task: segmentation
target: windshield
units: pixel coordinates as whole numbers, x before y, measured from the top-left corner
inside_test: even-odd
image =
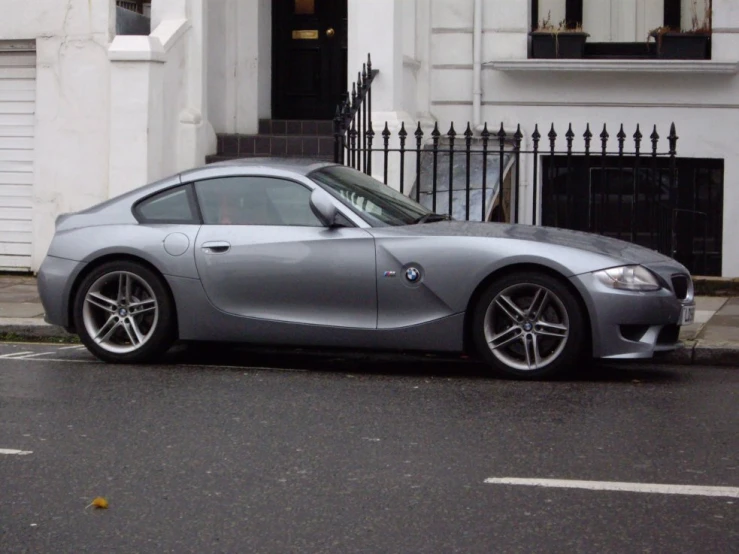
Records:
[[[392,188],[361,172],[349,167],[341,166],[331,166],[311,173],[309,177],[323,186],[336,195],[374,226],[396,226],[417,223],[426,216],[433,215],[428,209]]]

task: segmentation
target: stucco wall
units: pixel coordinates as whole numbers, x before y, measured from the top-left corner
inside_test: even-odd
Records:
[[[106,52],[114,31],[114,0],[0,0],[3,12],[14,16],[0,18],[1,39],[36,39],[38,79],[34,190],[34,267],[38,267],[52,234],[54,217],[61,212],[84,208],[108,197],[110,191],[137,186],[145,178],[173,171],[197,158],[207,141],[198,118],[209,118],[217,132],[256,133],[259,117],[269,117],[271,90],[271,0],[157,0],[152,7],[152,27],[193,17],[192,28],[152,65],[133,70],[123,61],[115,77]],[[482,71],[482,118],[493,126],[521,124],[524,132],[530,135],[536,122],[564,129],[571,122],[581,136],[585,122],[614,129],[623,122],[630,135],[638,122],[647,129],[656,123],[663,133],[674,120],[679,133],[678,152],[684,156],[716,157],[725,159],[724,275],[739,275],[739,256],[730,238],[739,233],[739,222],[730,216],[739,206],[739,187],[733,186],[739,175],[739,149],[732,137],[739,121],[739,78],[736,73],[717,75],[667,73],[512,71],[486,67]],[[395,132],[401,119],[412,125],[416,120],[437,119],[444,131],[453,120],[459,128],[473,119],[473,47],[474,0],[349,0],[349,76],[352,81],[369,51],[381,73],[372,90],[377,127],[387,118]],[[529,19],[529,0],[483,0],[482,61],[526,59]],[[739,61],[739,7],[735,0],[714,0],[713,60]],[[126,157],[113,164],[110,159],[111,144],[117,153],[130,144],[135,158],[139,143],[143,166],[136,179],[125,180]],[[120,111],[111,104],[111,80],[139,95]],[[127,134],[111,136],[111,113]],[[126,124],[126,114],[138,115],[145,115]],[[113,175],[121,182],[108,190]],[[205,52],[204,63],[197,58]]]
[[[245,2],[238,0],[207,0],[209,42],[208,47],[207,84],[209,117],[216,133],[257,133],[259,118],[269,118],[271,113],[271,0],[252,0]]]
[[[151,145],[161,152],[161,168],[154,174],[150,175],[150,180],[161,178],[178,171],[189,168],[184,167],[185,162],[179,160],[180,140],[180,113],[188,106],[187,93],[188,78],[187,65],[187,33],[175,41],[168,53],[162,71],[162,77],[161,86],[153,89],[152,94],[160,97],[151,100],[161,106],[162,127],[164,132],[163,141]],[[152,115],[156,116],[156,111],[152,109]]]
[[[202,12],[204,0],[157,0],[152,7],[153,36],[115,37],[115,0],[0,0],[0,9],[7,16],[0,18],[0,40],[32,40],[36,43],[37,69],[32,270],[38,269],[53,235],[55,218],[62,213],[82,209],[158,177],[203,163],[205,154],[215,150],[215,138],[207,121],[203,53],[207,43],[207,14]],[[166,30],[174,27],[186,34],[167,41]],[[124,39],[124,47],[111,48],[114,40]],[[111,61],[117,54],[115,69]],[[169,42],[162,50],[162,40]]]
[[[418,73],[422,63],[417,53],[417,41],[418,31],[417,20],[418,0],[403,0],[400,14],[403,24],[402,46],[403,56],[403,72],[402,101],[401,106],[403,111],[409,113],[412,117],[417,118],[419,109],[418,94]]]
[[[84,208],[106,197],[108,168],[108,131],[109,74],[106,48],[114,32],[114,2],[79,0],[2,0],[0,8],[4,16],[0,18],[0,40],[36,40],[37,58],[37,84],[34,181],[33,267],[37,268],[45,254],[53,232],[54,217],[59,213]]]
[[[207,153],[215,152],[215,136],[208,120],[203,38],[207,33],[202,15],[195,14],[202,8],[202,0],[190,0],[187,12],[173,10],[166,16],[161,16],[160,5],[155,5],[158,24],[149,36],[120,36],[115,38],[109,49],[113,85],[110,110],[111,130],[111,152],[109,194],[113,196],[158,179],[203,164]],[[184,18],[185,13],[189,13],[193,19]]]

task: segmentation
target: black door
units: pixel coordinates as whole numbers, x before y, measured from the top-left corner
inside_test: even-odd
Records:
[[[273,4],[273,35],[272,110],[274,119],[332,119],[342,94],[346,91],[347,75],[347,0],[275,0]]]

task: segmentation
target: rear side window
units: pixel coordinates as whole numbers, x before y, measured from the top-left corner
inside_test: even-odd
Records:
[[[195,212],[191,193],[188,187],[183,186],[165,191],[148,198],[136,206],[135,211],[137,218],[143,223],[180,223],[184,224],[191,223],[198,224],[198,218]]]

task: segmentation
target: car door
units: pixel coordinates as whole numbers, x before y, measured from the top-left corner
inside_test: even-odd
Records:
[[[195,187],[204,222],[196,240],[195,256],[198,273],[210,301],[220,310],[240,316],[281,322],[350,328],[375,329],[377,322],[376,269],[374,239],[366,230],[351,226],[330,229],[323,226],[312,212],[309,201],[312,190],[306,184],[282,178],[258,176],[233,176],[195,182]]]

